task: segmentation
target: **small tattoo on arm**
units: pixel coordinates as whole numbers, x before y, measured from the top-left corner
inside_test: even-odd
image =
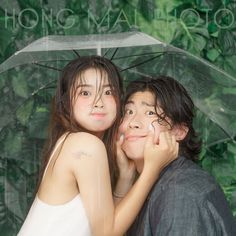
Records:
[[[76,157],[80,159],[80,158],[91,157],[92,157],[92,155],[83,151],[80,151],[76,153]]]

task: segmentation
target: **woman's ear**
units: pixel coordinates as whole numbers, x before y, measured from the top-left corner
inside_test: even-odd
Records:
[[[183,140],[186,136],[189,130],[189,128],[184,124],[177,124],[179,125],[175,125],[172,130],[174,135],[175,135],[177,141],[179,141]]]

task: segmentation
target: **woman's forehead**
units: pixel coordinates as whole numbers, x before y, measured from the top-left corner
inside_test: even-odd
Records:
[[[77,83],[80,84],[86,84],[95,86],[99,86],[102,84],[109,84],[108,76],[106,71],[102,69],[98,68],[88,68],[80,73],[77,77]]]

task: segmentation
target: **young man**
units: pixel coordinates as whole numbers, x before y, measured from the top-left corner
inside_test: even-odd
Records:
[[[161,174],[160,178],[154,186],[139,215],[127,234],[129,236],[198,236],[202,235],[211,236],[222,235],[227,236],[236,235],[236,222],[233,216],[222,191],[219,186],[212,177],[193,162],[197,157],[200,151],[201,145],[197,138],[195,131],[192,125],[194,115],[193,111],[194,105],[186,90],[175,80],[169,77],[162,76],[155,79],[143,78],[143,80],[131,82],[127,89],[125,104],[125,114],[119,131],[124,135],[124,140],[122,144],[122,148],[126,155],[134,161],[137,171],[141,174],[144,162],[143,157],[144,147],[148,131],[152,126],[155,131],[155,138],[154,142],[159,143],[159,134],[163,131],[169,130],[180,144],[179,157],[165,168]]]

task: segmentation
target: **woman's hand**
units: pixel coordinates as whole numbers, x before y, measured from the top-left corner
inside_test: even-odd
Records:
[[[120,175],[119,176],[120,178],[128,180],[134,180],[134,179],[136,172],[135,165],[133,161],[127,157],[125,153],[122,149],[121,147],[123,143],[124,139],[124,135],[122,134],[121,134],[119,139],[116,144],[117,152],[117,163],[119,170]]]
[[[160,141],[156,144],[155,140],[157,139],[157,138],[155,134],[155,128],[152,124],[152,128],[149,132],[147,140],[145,145],[144,152],[144,169],[148,168],[149,171],[152,170],[154,175],[156,172],[157,176],[158,176],[161,170],[177,158],[178,154],[179,147],[179,143],[176,140],[174,135],[169,131],[160,132],[158,139]]]
[[[119,176],[115,190],[113,194],[114,197],[117,198],[123,198],[127,193],[131,187],[134,181],[136,174],[136,170],[135,165],[133,161],[127,158],[126,154],[124,152],[121,147],[124,140],[124,135],[120,135],[119,139],[116,144],[117,152],[117,163],[119,171]],[[118,201],[115,202],[118,203]]]

